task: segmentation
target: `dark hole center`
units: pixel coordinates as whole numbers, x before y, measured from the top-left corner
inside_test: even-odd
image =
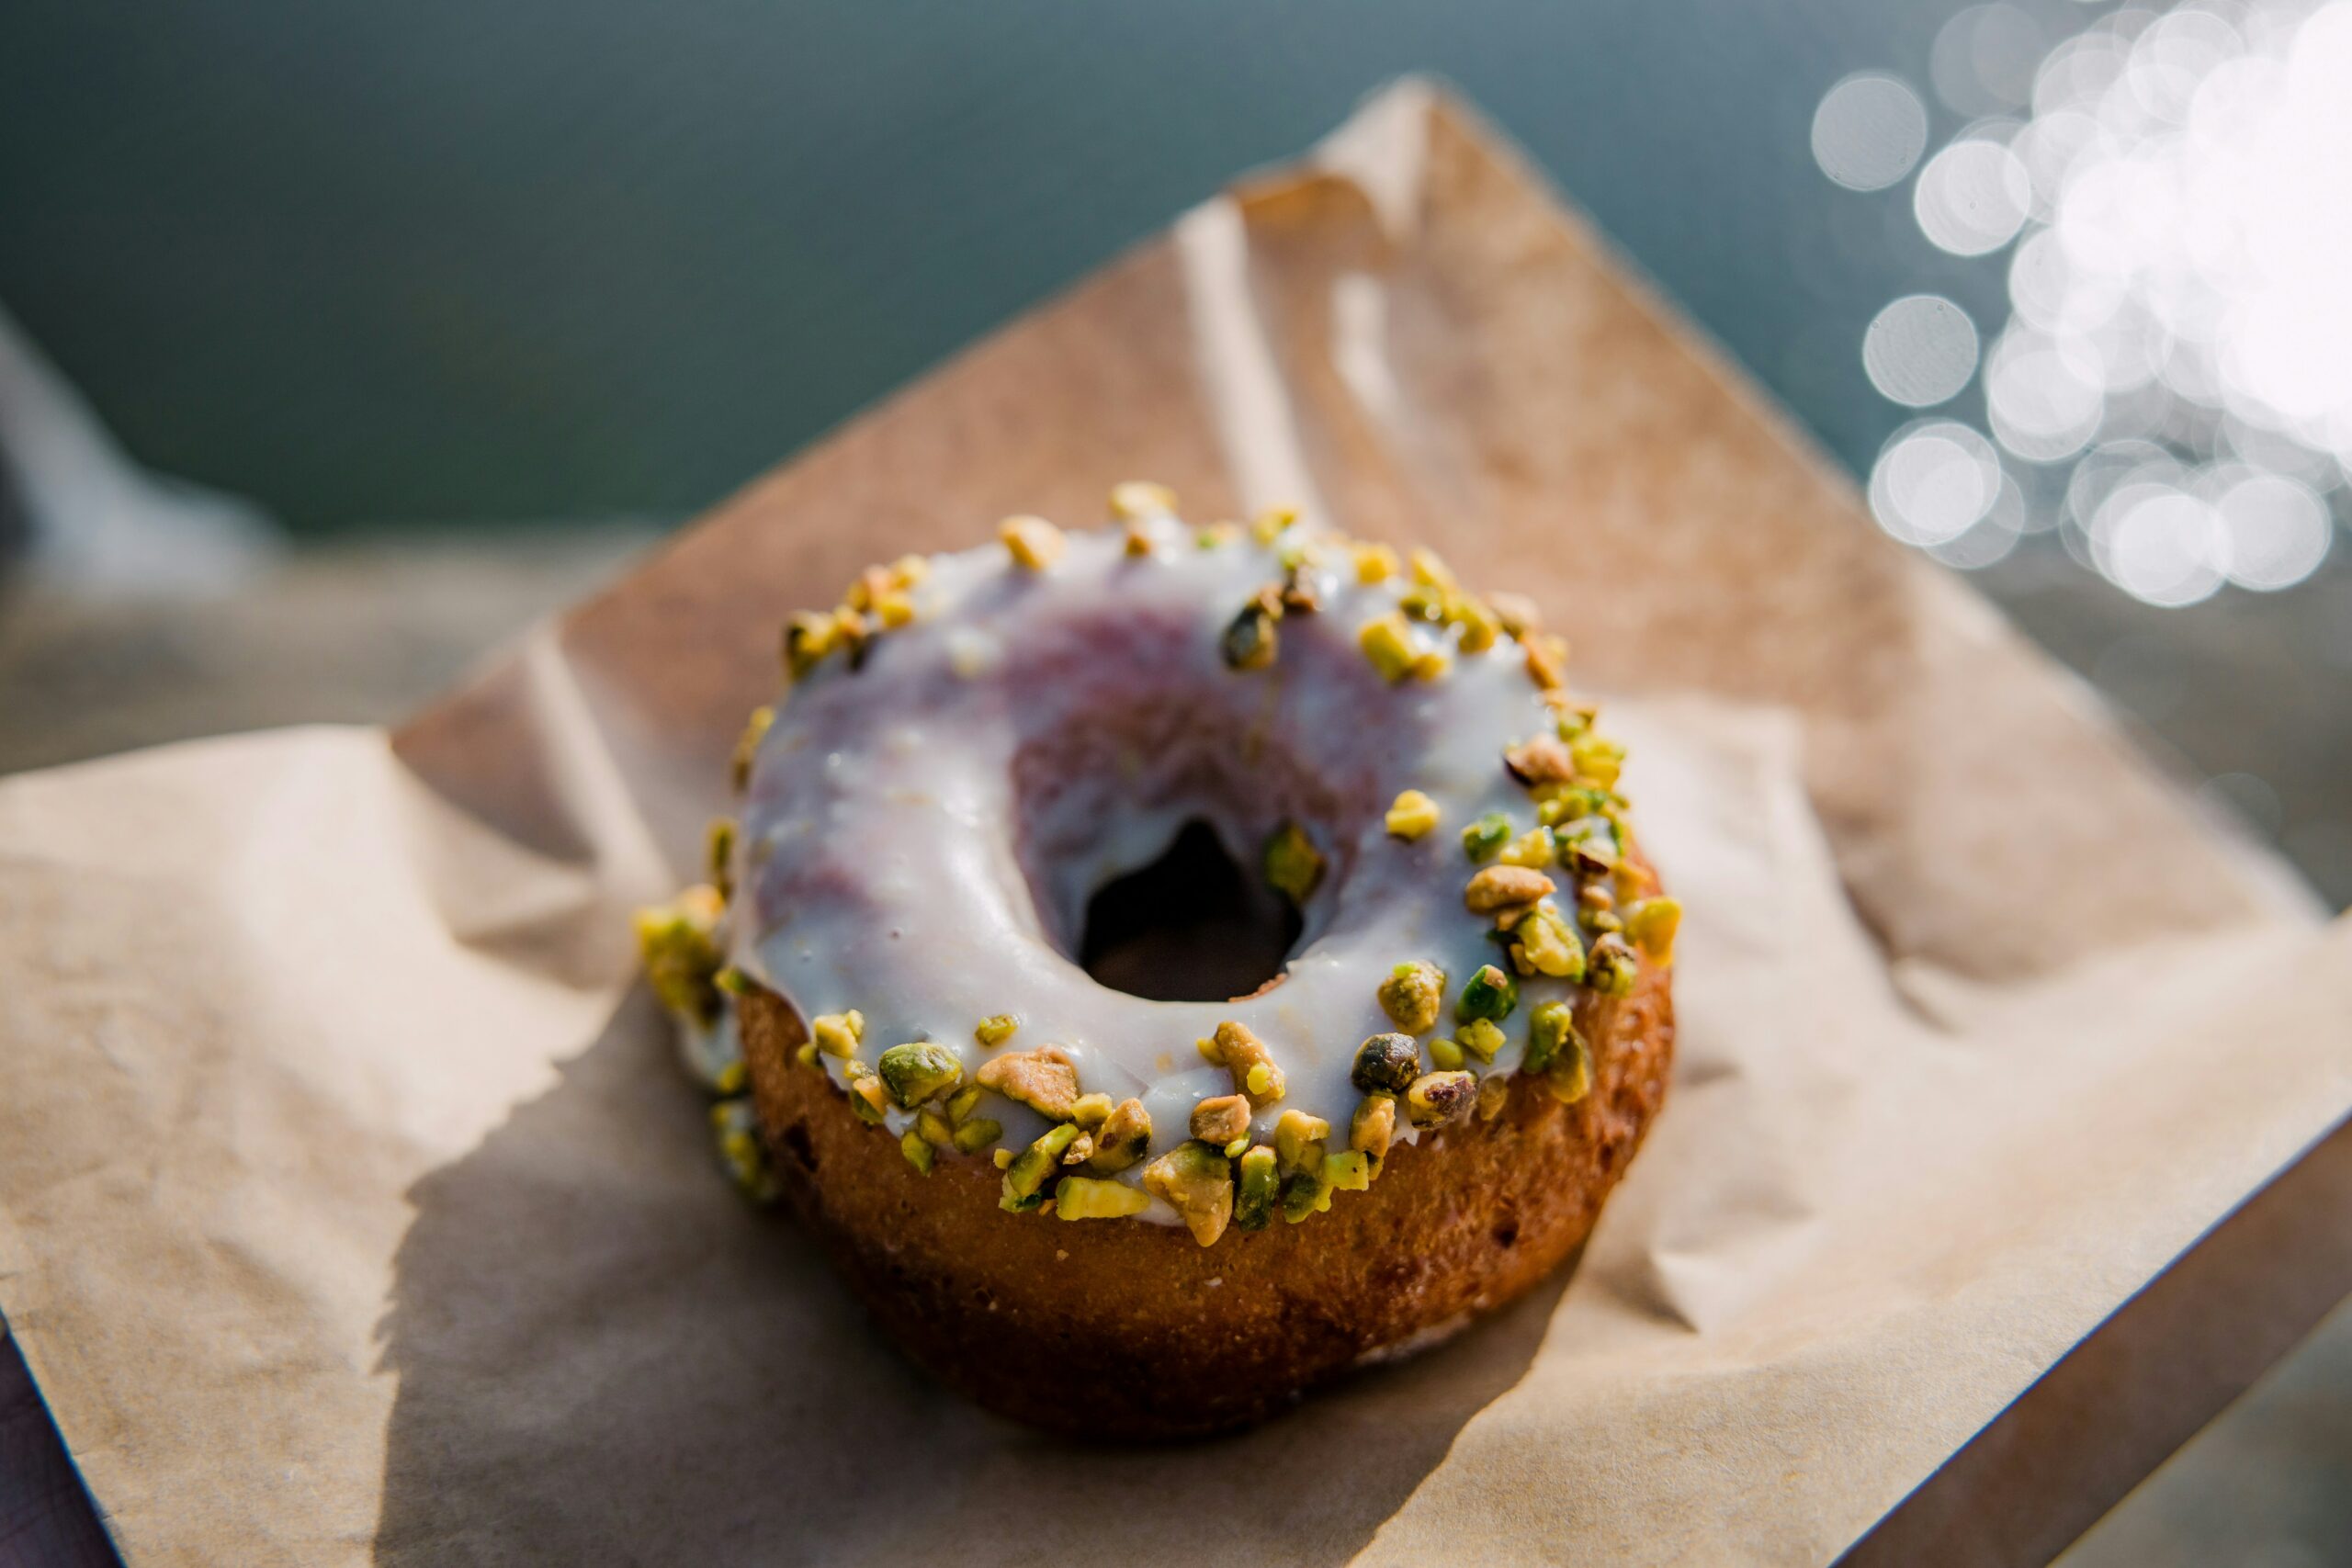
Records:
[[[1107,883],[1088,902],[1078,961],[1098,982],[1133,995],[1154,1000],[1221,1000],[1246,996],[1279,975],[1303,928],[1300,915],[1288,900],[1243,871],[1209,824],[1198,819],[1187,823],[1158,861]]]

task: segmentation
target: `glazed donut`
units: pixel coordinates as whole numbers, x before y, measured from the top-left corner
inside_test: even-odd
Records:
[[[1668,973],[1679,913],[1631,839],[1615,746],[1564,688],[1565,648],[1521,603],[1466,592],[1438,559],[1306,527],[1286,512],[1193,531],[1156,485],[1114,490],[1111,527],[1068,535],[1035,518],[1007,519],[991,547],[869,570],[833,611],[794,615],[783,638],[790,700],[755,716],[736,757],[741,814],[713,828],[710,882],[638,919],[648,972],[712,1090],[722,1154],[748,1191],[793,1201],[878,1316],[915,1357],[997,1409],[1042,1425],[1103,1435],[1172,1436],[1253,1421],[1339,1369],[1426,1344],[1532,1286],[1581,1242],[1664,1095],[1672,1036]],[[1203,832],[1250,871],[1296,930],[1279,973],[1246,996],[1196,1000],[1197,976],[1080,962],[1096,895]]]

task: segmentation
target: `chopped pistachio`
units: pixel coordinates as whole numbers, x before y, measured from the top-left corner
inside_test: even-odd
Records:
[[[1001,1171],[1008,1168],[1015,1157],[1012,1150],[1005,1147],[998,1147],[992,1151],[991,1159],[996,1168]]]
[[[1297,905],[1304,905],[1321,882],[1327,863],[1304,830],[1295,822],[1286,820],[1266,840],[1261,857],[1263,874],[1268,885]]]
[[[906,1159],[919,1173],[927,1176],[932,1172],[934,1157],[934,1149],[917,1131],[910,1129],[900,1136],[899,1145]]]
[[[1546,700],[1553,704],[1555,716],[1555,731],[1563,741],[1572,741],[1590,729],[1598,717],[1599,706],[1595,702],[1570,700],[1565,692],[1545,693]]]
[[[1260,598],[1252,598],[1227,625],[1219,639],[1220,657],[1227,667],[1238,671],[1251,671],[1264,669],[1274,663],[1279,649],[1277,623],[1280,618],[1279,601],[1272,606]]]
[[[853,1075],[849,1082],[852,1109],[861,1119],[878,1124],[884,1121],[890,1103],[887,1089],[879,1077],[868,1072]]]
[[[755,1203],[770,1203],[782,1196],[783,1185],[758,1136],[757,1117],[749,1100],[736,1097],[712,1105],[710,1114],[718,1156],[740,1191]]]
[[[1620,851],[1616,827],[1607,817],[1593,815],[1573,820],[1556,830],[1563,865],[1583,878],[1606,874],[1617,864]]]
[[[1186,1142],[1145,1166],[1142,1179],[1145,1188],[1177,1209],[1198,1245],[1211,1246],[1220,1237],[1231,1218],[1234,1198],[1231,1163],[1220,1152],[1197,1142]]]
[[[1557,855],[1553,833],[1549,828],[1539,825],[1508,842],[1496,856],[1501,863],[1541,870],[1552,864]]]
[[[1075,1066],[1058,1047],[1050,1045],[1029,1051],[1006,1053],[981,1065],[975,1077],[981,1086],[1011,1098],[1056,1121],[1068,1120],[1079,1093]]]
[[[1500,1114],[1507,1105],[1510,1090],[1510,1078],[1498,1073],[1486,1076],[1479,1080],[1475,1108],[1476,1118],[1483,1122],[1491,1121]]]
[[[1453,1021],[1466,1022],[1474,1018],[1510,1018],[1510,1010],[1520,1005],[1520,983],[1493,964],[1480,964],[1476,973],[1463,984],[1463,994],[1453,1003]]]
[[[1441,818],[1440,808],[1431,797],[1419,790],[1408,789],[1399,793],[1385,817],[1385,828],[1390,835],[1408,841],[1419,839],[1436,828]]]
[[[926,1143],[936,1148],[948,1148],[954,1145],[954,1128],[946,1117],[934,1108],[926,1106],[917,1113],[914,1129]]]
[[[1081,1095],[1072,1103],[1070,1119],[1084,1128],[1091,1129],[1104,1124],[1115,1106],[1110,1095],[1097,1091]]]
[[[1294,1110],[1283,1112],[1276,1125],[1274,1145],[1282,1168],[1285,1172],[1310,1171],[1318,1168],[1329,1131],[1329,1124],[1322,1118]]]
[[[1596,939],[1589,952],[1585,984],[1594,990],[1611,997],[1624,997],[1633,989],[1640,964],[1632,947],[1616,932],[1606,932]]]
[[[1178,500],[1168,487],[1152,481],[1128,480],[1114,485],[1109,497],[1109,504],[1114,518],[1124,521],[1133,521],[1173,514]]]
[[[1274,1149],[1261,1144],[1245,1151],[1238,1158],[1237,1189],[1232,1219],[1237,1229],[1246,1232],[1263,1230],[1270,1224],[1279,1187],[1278,1161]]]
[[[1326,1154],[1320,1176],[1322,1182],[1332,1190],[1366,1190],[1372,1182],[1372,1162],[1363,1152],[1350,1150]]]
[[[982,1019],[973,1031],[976,1041],[984,1047],[993,1047],[1001,1043],[1017,1031],[1020,1021],[1016,1014],[1003,1013]]]
[[[1394,684],[1414,673],[1418,652],[1413,644],[1408,624],[1402,614],[1393,614],[1365,622],[1360,629],[1359,641],[1363,652],[1382,678]]]
[[[785,625],[782,642],[783,660],[787,674],[796,681],[808,675],[838,644],[838,622],[831,613],[802,611],[791,615]]]
[[[1575,777],[1578,770],[1570,747],[1553,734],[1540,734],[1518,745],[1507,749],[1504,755],[1506,768],[1521,784],[1528,785],[1566,782]]]
[[[1297,522],[1299,515],[1298,508],[1288,506],[1270,507],[1260,513],[1251,525],[1252,536],[1258,544],[1271,546],[1284,532]]]
[[[1229,1142],[1222,1147],[1222,1151],[1229,1159],[1238,1159],[1250,1145],[1249,1137],[1245,1134]]]
[[[1474,914],[1493,914],[1498,910],[1532,904],[1553,892],[1555,885],[1548,875],[1531,868],[1493,864],[1478,872],[1468,881],[1464,895],[1465,907]]]
[[[1496,614],[1485,602],[1464,594],[1450,605],[1450,618],[1457,627],[1457,647],[1465,654],[1482,653],[1495,647],[1502,626]]]
[[[875,612],[884,627],[891,629],[901,627],[912,622],[917,615],[914,601],[907,594],[900,592],[890,592],[881,595],[876,600]]]
[[[1239,533],[1238,525],[1230,522],[1217,522],[1202,526],[1195,533],[1196,547],[1204,551],[1214,550],[1232,541]]]
[[[1489,596],[1489,602],[1504,631],[1514,638],[1523,639],[1530,632],[1540,629],[1540,613],[1534,603],[1524,595],[1511,592],[1497,592]]]
[[[1031,570],[1041,571],[1051,567],[1062,555],[1067,543],[1060,530],[1042,518],[1026,515],[1007,517],[999,525],[999,534],[1016,565]]]
[[[1352,557],[1358,583],[1368,585],[1386,581],[1399,570],[1399,561],[1395,550],[1385,544],[1366,543],[1353,547]]]
[[[1408,553],[1414,581],[1427,586],[1450,589],[1456,586],[1456,579],[1452,571],[1435,552],[1425,547],[1414,547]]]
[[[1283,610],[1293,614],[1308,615],[1319,612],[1321,605],[1321,588],[1319,579],[1301,561],[1287,564],[1284,579],[1280,588],[1278,601]]]
[[[1619,778],[1625,751],[1623,745],[1588,731],[1568,743],[1577,777],[1604,789],[1613,789]]]
[[[1314,1170],[1293,1173],[1283,1182],[1281,1193],[1282,1210],[1286,1222],[1294,1224],[1302,1222],[1311,1214],[1328,1211],[1331,1201],[1329,1186],[1323,1180],[1319,1163]]]
[[[1476,1080],[1466,1071],[1439,1071],[1426,1074],[1416,1079],[1403,1097],[1408,1117],[1417,1128],[1438,1126],[1455,1120],[1468,1111],[1476,1095]]]
[[[1452,669],[1452,658],[1442,649],[1430,649],[1417,654],[1410,669],[1412,679],[1428,684],[1441,679]]]
[[[1442,592],[1424,585],[1417,585],[1405,590],[1398,595],[1397,604],[1399,610],[1408,620],[1430,624],[1439,624],[1444,619],[1446,600]]]
[[[730,761],[730,779],[735,791],[741,793],[747,788],[758,748],[775,721],[775,710],[772,705],[762,705],[752,711],[735,746]]]
[[[1644,955],[1661,965],[1670,964],[1681,912],[1679,902],[1670,897],[1659,897],[1641,900],[1630,906],[1624,913],[1625,933]]]
[[[1142,520],[1129,522],[1125,529],[1123,542],[1124,552],[1127,557],[1141,558],[1151,556],[1154,549],[1154,539],[1151,530]]]
[[[1247,1096],[1254,1108],[1262,1108],[1284,1098],[1285,1079],[1263,1042],[1238,1021],[1220,1021],[1210,1043],[1216,1055],[1212,1059],[1227,1067],[1234,1080],[1236,1090]]]
[[[1546,1088],[1561,1103],[1573,1104],[1586,1098],[1592,1087],[1593,1063],[1589,1046],[1580,1033],[1571,1028],[1558,1051],[1544,1070]]]
[[[1382,1091],[1400,1093],[1420,1074],[1419,1048],[1412,1035],[1395,1032],[1373,1035],[1361,1043],[1351,1071],[1351,1083],[1363,1093]]]
[[[1137,1163],[1148,1150],[1152,1131],[1151,1120],[1139,1099],[1131,1098],[1122,1100],[1093,1133],[1096,1147],[1088,1168],[1099,1175],[1115,1174]]]
[[[946,1114],[951,1122],[961,1122],[967,1119],[978,1107],[982,1091],[980,1086],[975,1083],[967,1085],[950,1097],[945,1105]]]
[[[1077,1166],[1090,1161],[1095,1152],[1095,1144],[1091,1135],[1081,1130],[1064,1151],[1060,1157],[1060,1163],[1066,1166]]]
[[[637,910],[634,926],[640,959],[654,994],[671,1013],[707,1025],[718,1018],[720,1003],[715,978],[725,963],[716,937],[725,906],[717,889],[707,885],[686,888],[670,904]]]
[[[1577,891],[1577,901],[1580,908],[1591,911],[1613,910],[1616,897],[1609,886],[1597,881],[1580,885]]]
[[[1394,1095],[1380,1091],[1365,1095],[1360,1101],[1351,1120],[1349,1143],[1351,1148],[1366,1154],[1375,1164],[1385,1156],[1394,1134],[1396,1100]]]
[[[1441,1010],[1447,976],[1437,965],[1423,960],[1397,964],[1377,989],[1377,999],[1384,1011],[1398,1029],[1409,1034],[1424,1033],[1435,1026]]]
[[[962,1063],[949,1048],[931,1041],[897,1044],[883,1052],[877,1064],[880,1075],[899,1105],[910,1109],[950,1092],[963,1083]]]
[[[1523,639],[1526,666],[1530,677],[1539,689],[1547,691],[1563,687],[1566,683],[1568,649],[1565,640],[1555,636],[1536,633]]]
[[[1461,1025],[1454,1036],[1456,1043],[1464,1053],[1483,1063],[1490,1063],[1505,1043],[1505,1037],[1498,1023],[1489,1019],[1474,1019]]]
[[[815,1066],[820,1059],[820,1054],[814,1041],[808,1041],[804,1043],[795,1051],[795,1059],[803,1066]]]
[[[1472,860],[1481,862],[1493,857],[1511,838],[1510,819],[1500,812],[1485,814],[1464,829],[1462,838],[1464,850]]]
[[[1576,1034],[1572,1008],[1564,1000],[1549,999],[1536,1005],[1531,1011],[1529,1041],[1521,1063],[1521,1070],[1529,1073],[1543,1073],[1554,1061],[1564,1044]]]
[[[978,1118],[966,1122],[954,1130],[951,1142],[960,1153],[972,1154],[997,1142],[1002,1135],[1003,1129],[999,1122],[986,1118]]]
[[[1191,1136],[1206,1143],[1222,1146],[1246,1135],[1250,1129],[1251,1108],[1246,1097],[1238,1093],[1201,1100],[1196,1105],[1190,1119]]]
[[[1080,1132],[1075,1126],[1066,1123],[1053,1127],[1013,1158],[1005,1170],[999,1207],[1016,1213],[1036,1208],[1044,1201],[1041,1189]]]
[[[1055,1189],[1056,1213],[1063,1220],[1117,1218],[1138,1214],[1149,1207],[1149,1196],[1138,1188],[1119,1181],[1072,1176],[1062,1178]]]
[[[1574,981],[1583,978],[1587,960],[1578,935],[1555,908],[1547,902],[1539,904],[1512,927],[1513,946],[1510,951],[1515,964],[1524,962],[1527,972]]]
[[[1440,1037],[1430,1041],[1429,1053],[1430,1061],[1439,1070],[1460,1070],[1464,1066],[1465,1057],[1462,1046],[1451,1038]]]
[[[862,1012],[852,1010],[844,1013],[819,1015],[809,1021],[811,1037],[820,1049],[828,1055],[842,1058],[851,1057],[863,1038],[865,1021]]]
[[[719,991],[728,996],[740,998],[747,995],[755,987],[755,984],[746,972],[731,964],[722,967],[713,978],[713,983]]]

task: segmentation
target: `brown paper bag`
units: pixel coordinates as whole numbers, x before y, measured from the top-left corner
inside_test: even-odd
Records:
[[[176,748],[0,784],[0,1303],[130,1562],[1341,1561],[1823,1562],[1837,1554],[2153,1274],[2352,1104],[2352,931],[2321,932],[2265,865],[2199,825],[2067,684],[1962,589],[1885,543],[1838,477],[1463,112],[1412,84],[1387,92],[1297,167],[1250,182],[803,457],[396,734],[318,728]],[[631,978],[625,911],[670,889],[721,793],[721,760],[746,709],[773,691],[775,626],[876,556],[972,544],[1005,511],[1090,521],[1113,479],[1168,480],[1198,517],[1291,499],[1359,534],[1435,542],[1473,580],[1509,581],[1575,624],[1582,681],[1612,698],[1651,847],[1689,909],[1678,984],[1683,1045],[1673,1100],[1576,1272],[1438,1353],[1351,1380],[1252,1435],[1173,1449],[1096,1450],[1017,1430],[936,1390],[880,1344],[788,1221],[746,1210],[713,1171],[702,1109]]]

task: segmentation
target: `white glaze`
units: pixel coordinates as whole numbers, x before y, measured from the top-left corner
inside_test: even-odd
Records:
[[[1464,825],[1500,809],[1523,831],[1534,813],[1501,762],[1504,749],[1550,727],[1519,646],[1506,636],[1435,682],[1386,685],[1359,649],[1361,625],[1395,609],[1405,580],[1359,586],[1343,547],[1315,546],[1323,608],[1281,622],[1279,657],[1264,671],[1236,672],[1221,661],[1219,636],[1253,592],[1283,575],[1276,550],[1242,536],[1205,550],[1173,519],[1160,519],[1156,554],[1130,558],[1116,529],[1069,535],[1066,554],[1044,572],[1015,568],[1001,544],[935,558],[916,593],[917,620],[876,638],[861,670],[836,654],[795,687],[758,750],[744,805],[731,960],[809,1016],[860,1010],[867,1063],[894,1043],[933,1039],[958,1052],[968,1077],[989,1055],[1055,1043],[1070,1055],[1083,1090],[1141,1098],[1152,1117],[1154,1155],[1182,1142],[1194,1102],[1231,1089],[1226,1071],[1204,1064],[1193,1043],[1232,1019],[1264,1039],[1287,1077],[1287,1098],[1255,1118],[1262,1140],[1284,1109],[1324,1117],[1341,1141],[1360,1097],[1349,1076],[1360,1043],[1393,1027],[1376,1002],[1377,985],[1402,960],[1433,960],[1448,975],[1447,1015],[1464,978],[1499,955],[1485,920],[1464,910]],[[1296,818],[1329,862],[1280,985],[1242,1001],[1161,1002],[1105,988],[1072,960],[1088,897],[1107,880],[1152,862],[1194,817],[1207,818],[1245,869],[1278,822]],[[1385,809],[1407,787],[1429,794],[1442,812],[1439,829],[1411,843],[1385,833]],[[1573,988],[1537,977],[1522,985],[1494,1072],[1515,1067],[1532,1003]],[[991,1095],[989,1109],[1016,1148],[1044,1130],[1042,1118]],[[977,1021],[1007,1011],[1022,1019],[1016,1036],[991,1051],[973,1040]],[[1173,1224],[1176,1213],[1157,1199],[1146,1217]]]

